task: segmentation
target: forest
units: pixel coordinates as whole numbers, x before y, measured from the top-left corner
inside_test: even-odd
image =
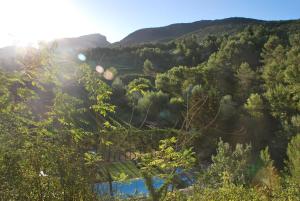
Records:
[[[18,67],[13,70],[0,67],[0,201],[100,201],[105,200],[198,201],[237,201],[241,200],[266,201],[300,201],[300,36],[298,27],[250,25],[239,31],[203,37],[189,35],[166,42],[148,43],[129,46],[115,46],[89,49],[72,55],[57,53],[55,44],[50,45],[41,43],[37,49],[33,48],[24,50],[17,58]],[[125,196],[115,192],[114,183],[127,181],[136,178],[142,178],[148,193]],[[105,194],[99,192],[97,187],[99,183],[107,183],[108,189]],[[155,178],[160,178],[162,182],[160,186],[155,186]],[[187,176],[190,182],[182,181],[182,175]]]

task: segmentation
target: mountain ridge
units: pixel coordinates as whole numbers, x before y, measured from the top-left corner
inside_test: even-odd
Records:
[[[141,29],[134,31],[118,42],[112,44],[115,46],[125,46],[136,45],[144,43],[151,43],[168,42],[175,39],[182,37],[189,34],[194,34],[204,37],[210,34],[214,34],[216,35],[229,32],[232,33],[241,30],[247,26],[251,25],[274,24],[278,23],[281,24],[285,22],[288,23],[293,21],[297,21],[300,19],[288,20],[263,20],[250,18],[238,17],[231,17],[229,18],[220,19],[212,20],[204,20],[196,21],[188,23],[179,23],[171,24],[166,26],[146,28]]]

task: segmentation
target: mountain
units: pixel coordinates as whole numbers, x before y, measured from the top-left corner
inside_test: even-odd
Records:
[[[54,43],[57,45],[56,50],[59,53],[73,54],[77,52],[82,50],[83,51],[89,49],[109,46],[111,44],[107,41],[106,37],[100,34],[89,34],[91,35],[86,35],[78,37],[57,39],[49,43],[50,46]],[[9,70],[16,69],[20,65],[17,58],[20,57],[24,56],[28,50],[33,49],[35,48],[31,47],[26,47],[6,46],[8,47],[4,47],[0,48],[0,68],[5,69],[11,69]]]
[[[246,27],[250,25],[281,25],[286,23],[292,22],[296,20],[280,21],[267,21],[247,18],[235,17],[231,17],[233,18],[228,18],[216,20],[203,20],[190,23],[184,23],[172,24],[167,26],[161,27],[140,29],[130,34],[119,42],[115,43],[115,45],[120,46],[127,46],[140,44],[144,43],[148,43],[167,42],[185,36],[193,34],[199,37],[203,38],[211,34],[216,35],[227,34],[231,34],[240,31]]]
[[[63,51],[74,51],[88,49],[92,48],[105,47],[109,46],[110,44],[107,40],[105,36],[102,35],[97,33],[98,34],[91,34],[73,38],[66,38],[54,40],[56,41],[58,50]]]

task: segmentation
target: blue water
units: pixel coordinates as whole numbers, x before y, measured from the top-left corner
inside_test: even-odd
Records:
[[[125,182],[113,182],[112,185],[113,191],[115,196],[116,195],[126,196],[133,195],[147,195],[148,193],[148,191],[144,181],[142,178],[138,178],[136,179],[132,179]],[[105,183],[100,183],[96,184],[96,189],[99,194],[108,194],[109,192],[109,183],[107,182],[103,182]],[[153,183],[155,188],[159,188],[163,183],[163,180],[159,178],[155,177],[154,179],[153,177]]]
[[[140,178],[136,178],[138,179],[131,179],[125,182],[113,182],[112,185],[114,195],[125,196],[140,195],[144,196],[148,194],[148,190],[145,184],[144,179]],[[109,194],[109,184],[108,182],[105,182],[101,183],[97,183],[95,187],[97,192],[101,195]],[[154,176],[153,181],[154,187],[157,188],[161,187],[164,182],[164,180],[160,178]],[[192,180],[186,176],[182,175],[180,177],[183,182],[188,186],[193,184],[195,180]],[[171,190],[173,186],[169,185],[169,190]]]

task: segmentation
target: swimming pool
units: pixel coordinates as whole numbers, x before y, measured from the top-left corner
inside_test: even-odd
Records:
[[[112,182],[112,187],[113,193],[114,195],[118,195],[123,197],[136,195],[145,196],[148,194],[148,190],[146,186],[143,178],[137,178],[135,179],[131,179],[124,182],[117,182],[119,181]],[[96,191],[101,195],[108,195],[109,193],[109,184],[108,182],[104,182],[102,183],[97,183],[95,186]],[[155,188],[158,188],[162,186],[164,182],[164,180],[158,177],[153,177],[153,183]],[[182,174],[181,176],[180,174],[180,179],[188,186],[193,185],[194,181],[186,176],[186,175]],[[169,185],[169,190],[171,190],[173,186]]]
[[[114,195],[127,196],[136,195],[140,195],[144,196],[148,194],[148,191],[144,181],[142,178],[137,178],[135,179],[131,179],[125,182],[114,182],[112,183],[112,187]],[[99,183],[95,185],[96,190],[100,195],[109,194],[109,183],[107,182],[102,182],[104,183]],[[154,177],[153,179],[153,183],[155,188],[159,188],[163,183],[163,179],[157,178],[159,177]]]

